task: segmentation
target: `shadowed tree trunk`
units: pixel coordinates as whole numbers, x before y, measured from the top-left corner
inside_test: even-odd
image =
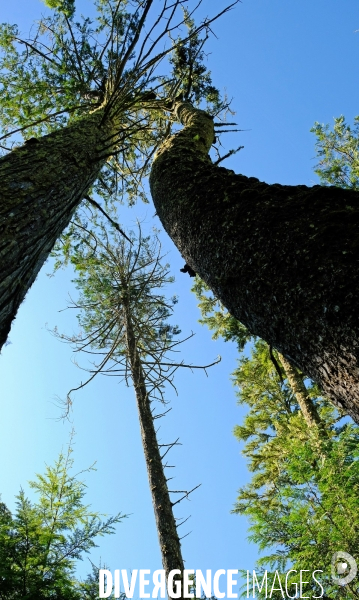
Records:
[[[0,159],[0,274],[0,349],[5,342],[13,320],[20,305],[59,236],[69,222],[74,211],[97,177],[104,160],[100,155],[108,152],[109,142],[105,140],[111,135],[111,123],[101,125],[102,109],[89,115],[79,122],[38,139],[33,138],[17,149]]]
[[[167,140],[157,154],[150,177],[151,191],[157,212],[166,230],[191,268],[202,278],[233,316],[243,323],[254,334],[260,336],[320,385],[325,395],[359,422],[359,368],[358,253],[359,193],[332,187],[270,185],[214,165],[207,154],[214,140],[214,126],[212,118],[185,102],[177,102],[173,109],[184,126],[183,130]]]

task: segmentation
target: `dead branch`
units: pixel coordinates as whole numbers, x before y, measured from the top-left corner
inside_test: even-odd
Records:
[[[190,494],[201,486],[201,484],[196,485],[193,489],[188,492],[185,493],[183,497],[176,501],[177,502],[172,503],[172,507],[181,502],[185,499],[189,499],[189,496]]]

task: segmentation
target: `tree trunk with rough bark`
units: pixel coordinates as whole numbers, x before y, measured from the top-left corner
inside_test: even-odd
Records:
[[[151,191],[156,209],[164,227],[189,265],[209,286],[233,316],[243,323],[254,334],[260,336],[320,385],[327,397],[350,414],[359,423],[359,315],[357,297],[359,286],[359,192],[331,187],[268,185],[253,177],[247,177],[213,164],[208,154],[214,139],[214,120],[204,112],[193,108],[189,103],[177,102],[173,108],[185,128],[165,142],[156,156],[150,178]]]
[[[98,110],[72,125],[38,139],[34,138],[0,159],[0,349],[5,342],[13,320],[21,303],[61,233],[68,224],[74,211],[96,179],[104,161],[102,157],[104,146],[110,146],[106,140],[111,134],[111,123],[101,124],[102,110]]]
[[[290,363],[283,355],[279,353],[279,358],[289,383],[291,389],[297,400],[304,419],[309,429],[322,426],[322,422],[315,405],[309,396],[301,374],[299,373],[297,368]]]
[[[184,566],[180,543],[164,470],[158,445],[152,412],[140,359],[134,334],[129,310],[125,308],[125,322],[128,354],[130,363],[131,373],[134,385],[139,415],[142,442],[143,446],[157,529],[163,566],[166,576],[166,581],[171,570],[180,570],[183,574]],[[178,575],[177,580],[181,581],[182,577]]]

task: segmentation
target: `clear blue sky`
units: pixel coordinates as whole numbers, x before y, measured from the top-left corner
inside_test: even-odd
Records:
[[[67,391],[81,380],[82,374],[71,362],[72,350],[52,337],[45,324],[68,332],[77,327],[72,314],[58,311],[66,307],[71,285],[71,272],[61,272],[50,280],[46,275],[52,268],[45,266],[23,304],[10,334],[11,344],[5,348],[0,359],[2,412],[0,445],[2,500],[13,509],[15,493],[37,472],[43,471],[45,461],[51,463],[66,443],[71,426],[76,429],[75,462],[79,470],[97,461],[97,471],[88,477],[88,500],[96,510],[111,514],[119,511],[132,514],[119,528],[116,535],[100,541],[100,548],[90,556],[95,563],[101,557],[112,568],[159,569],[161,564],[133,393],[112,379],[100,378],[76,396],[71,424],[57,422],[56,396],[65,397]],[[357,73],[359,45],[359,12],[357,0],[303,0],[299,2],[284,0],[244,0],[212,28],[217,35],[207,44],[208,60],[215,84],[232,97],[238,126],[249,131],[231,136],[228,141],[230,148],[242,144],[246,147],[226,164],[234,170],[273,183],[312,185],[317,182],[314,173],[314,136],[308,132],[315,121],[332,122],[333,117],[344,113],[350,121],[359,111]],[[184,263],[169,240],[162,236],[177,281],[167,293],[180,295],[175,318],[184,333],[195,331],[196,337],[182,348],[186,360],[198,363],[210,362],[221,353],[223,362],[210,371],[208,380],[203,373],[178,375],[177,381],[179,396],[171,395],[173,410],[161,424],[162,441],[170,441],[179,435],[183,445],[173,451],[172,460],[176,467],[176,485],[187,488],[202,483],[189,502],[183,502],[177,515],[191,516],[182,533],[193,532],[182,541],[187,568],[214,569],[252,568],[258,551],[246,541],[247,524],[244,518],[230,514],[237,490],[249,477],[239,446],[232,434],[233,427],[242,420],[243,410],[238,408],[229,377],[235,366],[236,350],[233,345],[212,341],[209,332],[197,323],[199,315],[194,296],[190,293],[191,279],[178,271]],[[17,23],[25,34],[35,19],[45,10],[40,0],[18,0],[1,4],[1,22]],[[153,206],[123,212],[125,223],[133,222],[139,211],[152,224]],[[212,14],[225,6],[224,0],[204,0],[200,15]],[[92,0],[79,0],[78,5],[85,14]],[[80,572],[88,571],[86,563]]]

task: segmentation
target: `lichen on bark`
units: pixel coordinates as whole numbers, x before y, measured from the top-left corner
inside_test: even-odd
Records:
[[[32,139],[0,159],[0,262],[1,266],[0,289],[0,349],[6,340],[13,320],[20,305],[59,236],[68,224],[74,211],[96,179],[105,159],[102,157],[104,145],[110,146],[106,139],[113,133],[114,124],[110,121],[102,122],[103,111],[101,109],[68,126],[38,139]]]
[[[309,429],[311,429],[322,426],[322,421],[318,412],[317,408],[309,395],[303,380],[303,376],[298,371],[283,355],[279,354],[279,358],[292,391],[297,400],[299,406],[304,419]]]
[[[214,138],[214,119],[185,102],[177,102],[173,109],[185,127],[165,142],[154,160],[150,178],[151,191],[156,210],[164,227],[191,268],[202,278],[233,316],[243,323],[251,333],[260,336],[319,384],[325,394],[359,423],[359,321],[357,301],[359,278],[359,231],[359,193],[334,187],[268,184],[213,164],[208,153]]]

